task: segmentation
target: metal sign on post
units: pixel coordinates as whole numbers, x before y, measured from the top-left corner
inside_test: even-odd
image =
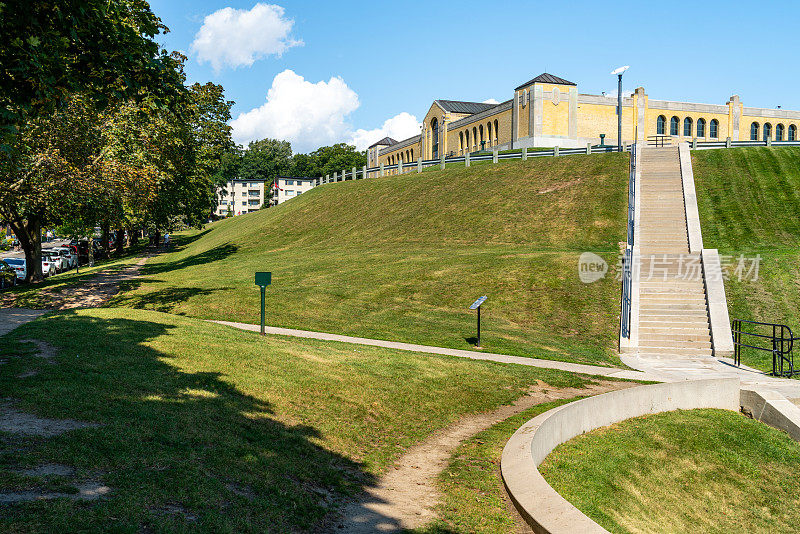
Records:
[[[255,272],[255,285],[259,286],[261,290],[261,335],[265,335],[265,295],[266,287],[271,284],[271,272]]]
[[[468,309],[472,309],[477,310],[477,339],[476,348],[481,348],[481,327],[481,307],[483,303],[487,300],[487,296],[482,296],[474,302]]]

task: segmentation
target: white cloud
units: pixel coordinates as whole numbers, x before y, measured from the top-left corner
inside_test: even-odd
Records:
[[[481,103],[490,104],[500,104],[498,103],[500,102],[495,99],[492,98],[485,100]]]
[[[208,62],[217,73],[225,66],[236,68],[242,66],[250,66],[257,60],[272,55],[279,56],[289,48],[304,44],[301,40],[292,39],[290,33],[295,21],[285,17],[285,11],[282,6],[258,3],[251,10],[237,9],[227,7],[219,10],[205,17],[203,25],[195,36],[191,49],[200,63]]]
[[[358,95],[339,77],[333,77],[328,81],[310,82],[288,69],[275,76],[272,85],[267,94],[265,103],[259,107],[240,114],[232,122],[234,141],[245,144],[249,141],[266,138],[272,138],[290,141],[295,152],[306,152],[322,146],[346,140],[351,137],[351,129],[346,120],[347,116],[359,107]]]
[[[382,127],[370,130],[359,129],[352,133],[351,144],[354,144],[358,150],[363,150],[377,141],[385,137],[390,137],[399,141],[413,136],[419,134],[421,125],[415,116],[405,112],[401,113],[387,120],[383,123]]]

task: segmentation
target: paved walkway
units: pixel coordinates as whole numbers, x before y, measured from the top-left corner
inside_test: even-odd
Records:
[[[510,363],[535,367],[561,370],[576,373],[637,380],[652,380],[644,373],[622,369],[524,357],[438,347],[340,335],[320,332],[274,327],[265,327],[268,334],[307,338],[380,347],[408,351],[451,356],[504,363]],[[223,321],[209,321],[249,331],[260,332],[260,325]]]
[[[651,354],[642,355],[632,354],[620,356],[623,363],[646,374],[652,380],[656,381],[671,382],[683,380],[696,380],[718,378],[739,378],[743,388],[776,391],[789,399],[800,399],[800,380],[779,378],[770,376],[763,372],[746,366],[736,367],[731,358],[716,358],[712,356],[692,356],[669,354],[665,354],[658,358]]]

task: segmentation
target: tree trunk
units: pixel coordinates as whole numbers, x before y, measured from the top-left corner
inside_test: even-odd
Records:
[[[101,245],[103,248],[106,255],[110,255],[110,225],[107,223],[103,223],[101,227],[102,232],[101,237]]]
[[[155,242],[155,247],[157,250],[160,249],[161,234],[160,230],[156,230],[154,238]]]
[[[125,243],[125,232],[123,228],[118,228],[117,231],[116,238],[115,251],[117,255],[122,255],[124,251]]]
[[[134,246],[138,244],[139,240],[139,230],[133,229],[129,229],[128,231],[130,238],[130,242],[132,246]]]
[[[43,280],[42,265],[41,219],[37,217],[31,217],[26,220],[11,221],[10,224],[13,231],[20,243],[25,255],[26,265],[26,282],[39,281]]]

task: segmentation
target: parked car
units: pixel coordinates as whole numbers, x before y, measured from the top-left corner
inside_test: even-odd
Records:
[[[0,260],[0,289],[3,289],[7,287],[12,287],[17,285],[17,273],[15,269],[10,265],[3,260]]]
[[[20,280],[25,280],[27,276],[26,260],[22,258],[6,258],[4,261],[16,271],[17,279]]]
[[[55,264],[56,273],[58,273],[65,269],[67,265],[67,263],[60,252],[56,250],[52,249],[43,250],[43,254],[45,253],[49,255],[51,259]]]
[[[70,244],[70,247],[73,248],[77,255],[79,263],[82,265],[87,264],[89,260],[89,246],[87,241],[77,241],[73,240]]]
[[[54,247],[51,251],[58,253],[61,259],[61,270],[68,270],[74,267],[72,255],[71,250],[67,247]]]
[[[44,277],[48,277],[57,274],[57,266],[61,259],[54,259],[49,252],[42,252],[42,272]]]

